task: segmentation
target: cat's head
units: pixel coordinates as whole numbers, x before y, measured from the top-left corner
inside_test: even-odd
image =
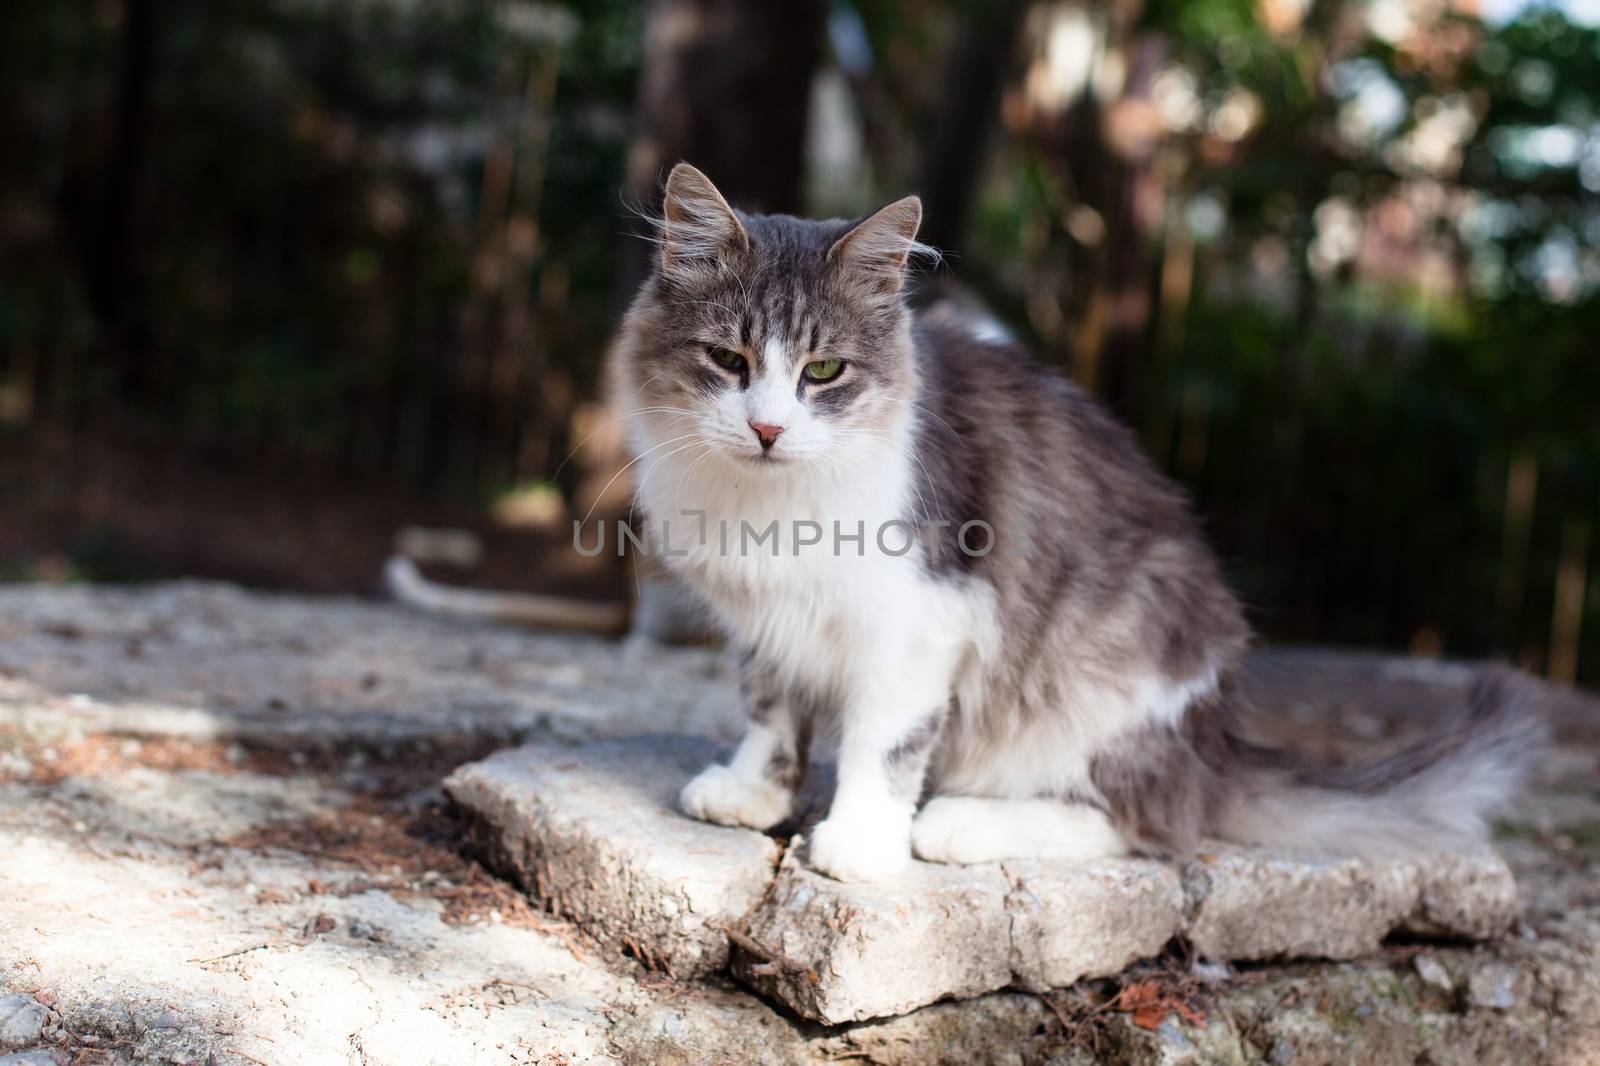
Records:
[[[914,373],[909,324],[902,289],[922,214],[917,197],[902,199],[854,223],[744,214],[733,209],[702,172],[680,163],[667,179],[655,270],[630,309],[620,340],[619,385],[640,424],[631,427],[640,443],[699,449],[743,465],[777,471],[834,459],[865,458],[904,420]]]

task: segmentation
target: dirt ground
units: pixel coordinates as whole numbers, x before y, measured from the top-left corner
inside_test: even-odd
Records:
[[[123,433],[113,435],[45,425],[0,438],[0,580],[146,581],[190,577],[226,580],[256,587],[327,594],[374,595],[380,588],[383,564],[399,531],[408,526],[467,530],[477,536],[485,550],[482,562],[472,568],[432,567],[430,573],[452,583],[620,601],[629,583],[623,566],[608,553],[589,559],[570,549],[570,516],[553,513],[535,527],[496,521],[490,509],[474,501],[427,503],[403,486],[310,464],[235,452],[203,452]]]

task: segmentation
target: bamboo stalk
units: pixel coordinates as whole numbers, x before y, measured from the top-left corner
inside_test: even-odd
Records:
[[[1514,454],[1509,462],[1507,475],[1503,551],[1496,599],[1499,610],[1504,617],[1514,617],[1521,609],[1523,598],[1524,574],[1538,484],[1539,465],[1536,457],[1531,451],[1523,450]]]
[[[1565,523],[1560,561],[1557,570],[1548,675],[1552,680],[1570,684],[1576,681],[1588,570],[1587,562],[1592,528],[1587,518],[1569,518]]]

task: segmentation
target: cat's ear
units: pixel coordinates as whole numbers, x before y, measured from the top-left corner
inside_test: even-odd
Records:
[[[922,205],[918,196],[909,196],[884,207],[857,223],[833,244],[828,253],[829,261],[880,294],[897,293],[904,284],[907,261],[916,245],[915,238],[922,219]]]
[[[735,212],[709,179],[698,169],[686,163],[678,163],[671,172],[665,186],[662,229],[660,243],[661,265],[664,271],[692,271],[712,267],[731,252],[742,250],[748,246],[748,237]]]

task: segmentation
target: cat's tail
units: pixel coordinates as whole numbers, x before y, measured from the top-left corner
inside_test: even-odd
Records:
[[[1509,669],[1495,668],[1477,679],[1460,710],[1393,754],[1371,762],[1347,766],[1318,765],[1280,751],[1257,746],[1228,733],[1224,793],[1214,819],[1216,835],[1232,841],[1327,854],[1378,855],[1453,850],[1478,845],[1487,838],[1486,816],[1515,793],[1545,743],[1545,726],[1534,712],[1531,686]]]

